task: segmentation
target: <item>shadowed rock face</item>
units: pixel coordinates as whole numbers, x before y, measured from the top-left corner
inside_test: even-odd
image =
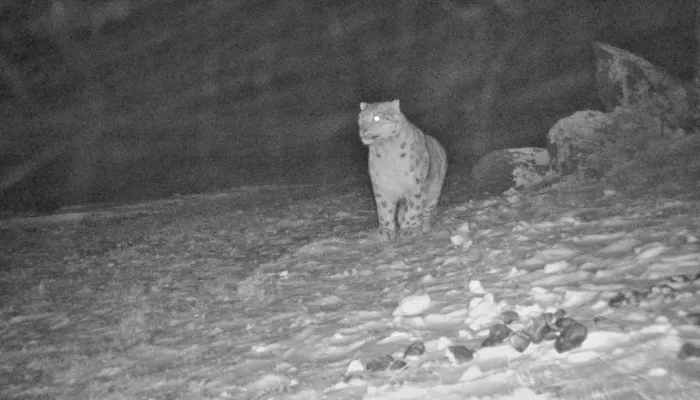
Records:
[[[673,76],[639,56],[629,52],[604,43],[596,43],[594,47],[597,60],[596,73],[596,84],[599,95],[608,112],[612,111],[618,106],[629,107],[643,101],[653,101],[658,104],[659,112],[665,114],[668,119],[669,126],[675,128],[690,129],[698,125],[700,121],[700,97],[697,89],[691,84]]]
[[[683,42],[692,28],[687,16],[691,2],[670,3],[659,0],[567,3],[535,2],[521,10],[476,4],[447,6],[421,2],[402,2],[400,6],[376,1],[313,3],[298,1],[278,2],[106,2],[98,9],[78,8],[79,25],[46,25],[51,10],[17,4],[0,18],[3,27],[17,33],[0,39],[0,51],[15,77],[0,76],[0,107],[23,117],[0,122],[0,131],[13,142],[31,137],[32,146],[41,148],[78,137],[94,137],[93,143],[82,139],[85,165],[72,164],[90,172],[84,188],[70,190],[65,202],[118,200],[214,190],[233,186],[288,182],[326,183],[349,179],[365,182],[366,151],[358,139],[354,111],[358,102],[400,97],[408,117],[445,145],[449,158],[463,170],[492,149],[544,145],[547,129],[560,118],[580,109],[600,109],[594,88],[594,62],[589,43],[600,37],[619,47],[643,33],[664,33],[662,41],[647,40],[644,57],[655,63],[663,57],[664,67],[684,62],[690,57],[668,51],[668,44]],[[25,29],[26,20],[32,21],[32,29]]]
[[[0,191],[0,212],[6,211],[17,212],[29,212],[33,211],[50,214],[56,211],[64,204],[65,186],[66,179],[70,171],[71,160],[68,155],[63,154],[44,165],[24,176],[21,180],[10,187]]]

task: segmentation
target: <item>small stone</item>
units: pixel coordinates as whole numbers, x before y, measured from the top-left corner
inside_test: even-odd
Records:
[[[384,371],[388,369],[393,362],[394,364],[394,359],[389,355],[385,355],[385,356],[372,360],[367,363],[365,367],[367,371],[372,372]]]
[[[688,358],[695,358],[700,357],[700,347],[696,346],[691,343],[684,343],[677,355],[677,359],[684,360]]]
[[[559,338],[556,339],[555,344],[555,350],[559,353],[565,352],[580,346],[587,337],[587,329],[583,324],[565,317],[563,320],[569,320],[571,321],[566,321],[565,326],[561,332]]]
[[[546,312],[541,315],[548,327],[553,330],[559,330],[556,326],[555,324],[556,320],[553,313]]]
[[[660,377],[667,376],[668,374],[668,370],[664,368],[658,367],[657,367],[650,369],[647,373],[649,376],[654,377]]]
[[[619,292],[609,300],[608,303],[611,308],[618,308],[623,306],[627,304],[627,300],[625,296],[622,292]]]
[[[651,292],[655,294],[660,294],[665,296],[669,296],[675,292],[677,290],[667,284],[661,284],[659,285],[655,285],[651,287]]]
[[[348,384],[355,384],[359,382],[364,381],[364,377],[362,375],[358,374],[348,374],[350,375],[346,375],[343,381]]]
[[[346,375],[349,375],[355,373],[359,373],[364,372],[364,367],[360,361],[358,360],[353,360],[348,366],[346,370]]]
[[[696,312],[692,313],[690,313],[686,316],[691,324],[698,326],[700,326],[700,313]]]
[[[451,340],[443,336],[439,338],[437,344],[437,350],[440,351],[441,351],[452,345],[452,344]]]
[[[514,311],[510,310],[509,310],[502,312],[501,315],[503,319],[503,324],[508,325],[514,322],[517,322],[520,318],[518,313]]]
[[[459,235],[455,235],[450,238],[451,243],[456,246],[459,246],[465,243],[466,239],[465,240],[464,236],[457,234]]]
[[[407,363],[405,361],[401,360],[396,360],[389,365],[389,370],[390,370],[394,371],[403,369],[407,367]]]
[[[473,280],[469,282],[469,291],[472,293],[478,294],[482,294],[486,293],[486,292],[482,285],[480,281],[476,280]]]
[[[416,357],[421,355],[425,353],[425,346],[423,342],[419,341],[417,341],[408,346],[404,352],[403,358],[412,357]]]
[[[529,336],[531,342],[537,344],[544,340],[545,338],[552,330],[547,321],[548,319],[552,320],[552,314],[546,313],[542,315],[534,318],[528,322],[523,330],[524,333]]]
[[[646,299],[651,292],[650,288],[636,289],[635,288],[627,290],[618,292],[614,297],[609,300],[610,307],[617,308],[621,306],[628,305],[636,306],[642,301]]]
[[[557,320],[554,324],[558,331],[559,330],[563,330],[567,328],[573,324],[577,323],[579,323],[571,318],[562,318]]]
[[[514,331],[510,328],[504,324],[495,324],[490,328],[489,335],[481,344],[482,347],[488,347],[497,345],[501,343]]]
[[[673,283],[687,283],[692,279],[684,275],[676,275],[668,278],[669,281]]]
[[[544,266],[544,272],[548,274],[551,274],[560,272],[565,270],[571,266],[568,262],[561,260],[563,261],[552,262],[554,263],[549,263]]]
[[[397,308],[393,313],[394,316],[413,316],[421,314],[429,308],[431,303],[431,297],[427,294],[419,295],[409,296],[401,300]]]
[[[516,332],[509,337],[509,341],[512,347],[517,351],[521,353],[525,351],[529,345],[531,341],[529,336],[522,332]]]
[[[470,229],[470,225],[469,222],[464,222],[457,230],[458,232],[469,233]]]
[[[449,346],[447,349],[452,355],[455,363],[458,364],[464,363],[472,360],[474,356],[473,351],[464,346],[460,345],[456,345],[452,346]]]
[[[475,365],[470,367],[463,373],[459,379],[459,381],[470,381],[475,379],[483,375],[483,374],[479,367]]]
[[[641,289],[632,289],[628,292],[627,297],[629,303],[633,305],[638,305],[640,301],[641,301],[647,298],[651,292],[650,288],[645,288]]]

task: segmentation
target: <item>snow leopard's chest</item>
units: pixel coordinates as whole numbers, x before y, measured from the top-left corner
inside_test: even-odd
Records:
[[[399,195],[408,192],[415,192],[421,189],[424,183],[428,167],[428,159],[424,147],[420,145],[420,141],[404,139],[396,142],[384,143],[377,142],[370,146],[369,161],[369,170],[374,185]]]

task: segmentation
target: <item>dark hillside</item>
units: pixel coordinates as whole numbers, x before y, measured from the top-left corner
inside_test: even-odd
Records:
[[[578,109],[599,108],[593,89],[591,41],[600,39],[636,52],[686,79],[692,75],[694,4],[691,0],[595,1],[353,1],[139,1],[28,1],[12,0],[0,4],[0,111],[0,178],[2,194],[0,208],[19,210],[40,204],[130,200],[269,183],[365,182],[365,150],[355,134],[358,102],[399,98],[408,116],[447,146],[454,173],[464,171],[480,156],[497,147],[543,145],[547,130],[556,120]],[[49,148],[61,149],[32,167],[21,169]]]

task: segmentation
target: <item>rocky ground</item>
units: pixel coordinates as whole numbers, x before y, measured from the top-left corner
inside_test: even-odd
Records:
[[[563,183],[531,193],[481,201],[466,201],[457,190],[449,189],[433,234],[396,243],[378,242],[373,204],[368,192],[304,186],[246,188],[225,193],[180,197],[140,204],[69,208],[51,216],[6,218],[0,222],[0,397],[8,399],[672,399],[697,399],[700,394],[700,365],[696,344],[700,344],[700,205],[700,187],[691,185],[675,196],[623,194],[597,186],[567,185]]]

